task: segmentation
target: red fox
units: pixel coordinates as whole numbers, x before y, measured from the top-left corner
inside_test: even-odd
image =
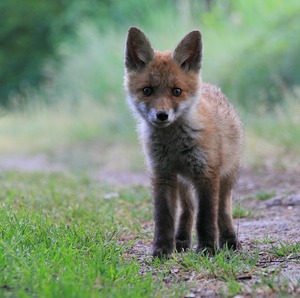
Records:
[[[210,84],[202,83],[200,76],[202,57],[202,44],[201,33],[196,30],[186,35],[177,46],[173,52],[169,51],[162,52],[154,50],[145,34],[137,28],[131,27],[128,32],[125,53],[125,79],[124,83],[129,103],[139,122],[139,130],[152,181],[155,225],[153,248],[153,257],[169,257],[175,248],[179,251],[185,251],[191,247],[193,222],[196,216],[196,229],[198,240],[197,251],[204,251],[213,255],[219,247],[227,246],[235,250],[242,248],[234,229],[232,217],[232,191],[240,166],[243,137],[242,124],[233,108],[219,89]]]

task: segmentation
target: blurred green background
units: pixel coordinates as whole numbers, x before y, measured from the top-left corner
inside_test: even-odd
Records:
[[[88,171],[100,169],[104,171],[140,171],[144,168],[135,128],[135,122],[127,106],[123,86],[123,51],[128,28],[133,25],[140,27],[149,37],[156,49],[173,49],[184,35],[195,28],[200,29],[203,35],[204,51],[202,75],[204,80],[218,85],[237,107],[244,122],[246,131],[245,167],[263,167],[290,168],[300,166],[294,162],[300,151],[300,71],[300,2],[296,0],[283,1],[277,0],[163,0],[88,0],[84,1],[74,0],[2,0],[0,4],[0,103],[1,107],[0,130],[0,169],[22,163],[26,158],[41,155],[47,160],[46,165],[58,164],[75,170]]]

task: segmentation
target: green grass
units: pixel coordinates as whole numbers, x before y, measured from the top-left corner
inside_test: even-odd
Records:
[[[5,222],[1,248],[4,252],[1,257],[2,261],[1,268],[2,275],[0,283],[16,295],[39,296],[48,296],[55,297],[59,296],[88,297],[102,291],[104,296],[118,294],[123,290],[128,295],[139,297],[148,292],[142,288],[151,286],[151,280],[147,277],[140,283],[138,279],[138,266],[133,263],[122,262],[121,256],[126,246],[118,245],[116,241],[115,233],[109,231],[98,222],[98,226],[90,223],[88,227],[79,222],[75,223],[57,222],[42,214],[33,214],[24,210],[17,213],[5,208],[1,213],[1,217]],[[127,282],[134,282],[130,289]],[[126,276],[126,282],[123,277]]]
[[[229,250],[223,249],[213,258],[208,257],[206,254],[196,254],[193,252],[183,255],[182,260],[180,260],[180,265],[188,269],[193,269],[201,273],[214,278],[218,278],[223,280],[227,280],[233,278],[237,279],[243,273],[252,271],[258,259],[258,255],[256,251],[254,254],[235,253]]]
[[[242,218],[253,217],[255,216],[254,212],[250,209],[243,208],[239,205],[241,204],[234,204],[233,209],[233,218]]]
[[[262,201],[267,200],[276,196],[276,192],[274,191],[269,191],[263,189],[259,190],[255,195],[255,198],[258,200]]]
[[[265,238],[254,239],[252,240],[256,243],[261,244],[272,244],[277,241],[276,239],[271,237],[267,234],[263,237]]]
[[[150,191],[142,187],[118,188],[104,185],[100,182],[84,176],[70,174],[51,174],[7,172],[0,175],[1,194],[0,199],[0,296],[7,297],[181,297],[195,291],[205,285],[216,283],[215,290],[222,296],[229,297],[249,291],[242,281],[254,277],[259,287],[266,287],[275,292],[289,291],[290,284],[284,278],[280,286],[273,287],[273,281],[281,276],[280,267],[273,278],[265,276],[265,268],[259,266],[259,249],[237,253],[224,249],[212,258],[205,254],[198,254],[193,250],[180,254],[174,254],[171,259],[162,261],[157,259],[153,261],[150,255],[151,243],[153,234],[152,208]],[[268,255],[275,259],[296,257],[299,250],[299,243],[282,243],[278,245],[268,241]],[[144,243],[140,254],[135,251],[137,240],[139,244]]]
[[[127,297],[148,297],[161,296],[169,291],[161,283],[160,277],[155,281],[150,273],[140,274],[140,265],[133,257],[126,257],[126,252],[132,245],[133,241],[120,239],[134,239],[139,231],[141,222],[149,218],[151,205],[148,192],[141,188],[119,191],[91,181],[89,179],[62,175],[24,174],[11,173],[1,174],[0,181],[2,190],[0,216],[0,232],[1,236],[0,245],[0,296],[11,297]],[[183,291],[180,286],[174,286],[179,291]],[[112,191],[119,195],[111,195]]]
[[[300,242],[287,242],[289,241],[284,242],[280,241],[278,245],[272,245],[270,249],[270,254],[271,252],[274,256],[281,257],[289,257],[287,258],[294,257],[300,257]]]

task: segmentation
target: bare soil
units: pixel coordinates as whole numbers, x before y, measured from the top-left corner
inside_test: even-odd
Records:
[[[287,242],[292,243],[300,242],[300,173],[284,171],[266,171],[242,170],[234,192],[234,203],[239,204],[242,209],[252,210],[252,217],[234,219],[243,248],[243,251],[248,252],[259,251],[259,258],[255,268],[264,270],[257,274],[252,272],[237,277],[238,282],[242,284],[243,294],[236,297],[300,297],[300,251],[294,256],[275,256],[271,252],[271,248]],[[220,279],[204,276],[196,272],[171,267],[169,275],[165,279],[166,287],[179,280],[185,280],[187,284],[193,284],[191,291],[184,297],[219,297],[223,291],[225,282]],[[149,264],[151,256],[151,240],[139,239],[128,252],[129,256],[139,259],[145,270],[149,270]],[[147,185],[147,178],[143,175],[127,173],[105,173],[102,178],[110,183]],[[275,283],[276,287],[268,286],[262,282],[261,272],[269,279],[276,272]],[[153,222],[142,225],[145,232],[153,231]],[[285,281],[288,285],[282,286]]]

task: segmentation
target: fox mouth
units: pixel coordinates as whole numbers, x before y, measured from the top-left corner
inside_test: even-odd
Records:
[[[166,121],[162,122],[158,121],[154,121],[152,122],[153,126],[160,128],[167,127],[170,123],[171,125],[171,121]]]

